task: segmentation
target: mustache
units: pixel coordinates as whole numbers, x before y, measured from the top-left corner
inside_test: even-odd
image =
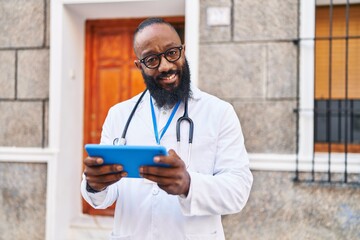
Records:
[[[156,80],[161,80],[159,79],[165,78],[170,75],[174,74],[178,74],[181,72],[178,70],[171,70],[167,72],[163,72],[159,74],[156,78]]]

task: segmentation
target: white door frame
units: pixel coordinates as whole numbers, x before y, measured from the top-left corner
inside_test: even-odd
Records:
[[[49,112],[49,147],[54,153],[54,164],[48,182],[48,196],[46,235],[47,240],[62,240],[71,238],[70,229],[80,224],[79,219],[83,222],[91,222],[92,217],[82,214],[81,196],[79,191],[81,178],[82,166],[84,97],[84,75],[85,19],[128,18],[135,18],[151,16],[185,16],[185,27],[186,53],[192,73],[194,83],[197,84],[198,68],[199,26],[199,0],[106,0],[51,0],[50,53],[50,89]]]

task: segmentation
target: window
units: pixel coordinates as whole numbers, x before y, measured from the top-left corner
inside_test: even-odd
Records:
[[[315,58],[315,95],[314,130],[315,152],[360,152],[360,115],[359,107],[360,101],[360,67],[358,67],[360,62],[360,4],[355,5],[319,6],[316,9]]]
[[[299,97],[299,108],[297,112],[299,126],[298,143],[298,150],[296,161],[295,181],[302,181],[335,183],[360,184],[360,64],[360,1],[349,5],[349,1],[336,1],[337,5],[333,5],[333,1],[301,1],[300,52]]]

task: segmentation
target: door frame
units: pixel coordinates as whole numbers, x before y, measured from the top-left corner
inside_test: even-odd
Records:
[[[94,123],[97,128],[96,134],[101,134],[101,127],[103,122],[97,122],[104,120],[97,117],[96,123],[92,122],[91,117],[92,114],[99,114],[93,104],[94,103],[100,104],[99,96],[93,94],[93,88],[92,84],[96,81],[96,75],[93,68],[94,62],[99,61],[99,57],[95,56],[100,52],[95,53],[96,51],[94,46],[96,37],[100,32],[103,33],[109,34],[118,32],[120,29],[125,30],[128,34],[133,35],[129,30],[130,27],[134,29],[146,18],[136,18],[132,19],[100,19],[86,21],[85,32],[85,66],[84,89],[85,98],[84,103],[84,127],[83,136],[84,140],[83,144],[90,143],[98,143],[99,139],[94,141],[90,132],[94,130]],[[83,201],[82,209],[84,214],[107,216],[113,216],[114,212],[114,206],[101,210],[92,208],[83,198]],[[184,30],[185,17],[164,17],[164,20],[173,24],[175,28],[179,26],[183,32]],[[131,64],[136,71],[139,71],[133,62],[135,56],[130,54],[129,57]],[[125,44],[130,44],[127,49],[132,52],[133,46],[131,41]],[[126,85],[131,85],[133,81],[130,79]],[[122,101],[132,96],[123,97],[125,97],[123,100],[119,99],[116,101]],[[85,149],[82,156],[86,157],[87,155]],[[141,80],[143,82],[142,76],[139,73]],[[184,40],[183,35],[179,36]],[[123,78],[121,81],[127,82]],[[145,88],[144,84],[143,88]]]
[[[48,180],[48,186],[54,186],[47,192],[46,239],[58,240],[71,239],[82,239],[78,234],[82,231],[103,231],[106,237],[112,224],[111,217],[95,217],[82,214],[81,198],[79,189],[81,180],[83,139],[84,83],[85,19],[128,18],[136,18],[154,16],[185,16],[185,37],[187,44],[186,53],[192,73],[193,78],[192,82],[197,86],[198,72],[199,26],[199,17],[200,13],[199,0],[175,0],[171,1],[163,0],[140,0],[136,1],[130,0],[50,0],[50,77],[49,81],[50,85],[49,116],[49,147],[54,153],[54,170]]]

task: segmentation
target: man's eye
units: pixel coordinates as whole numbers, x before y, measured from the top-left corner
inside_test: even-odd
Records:
[[[145,59],[146,63],[152,63],[156,61],[157,59],[157,57],[155,56],[150,56]]]
[[[172,56],[177,54],[177,51],[175,50],[170,50],[167,52],[167,56]]]

